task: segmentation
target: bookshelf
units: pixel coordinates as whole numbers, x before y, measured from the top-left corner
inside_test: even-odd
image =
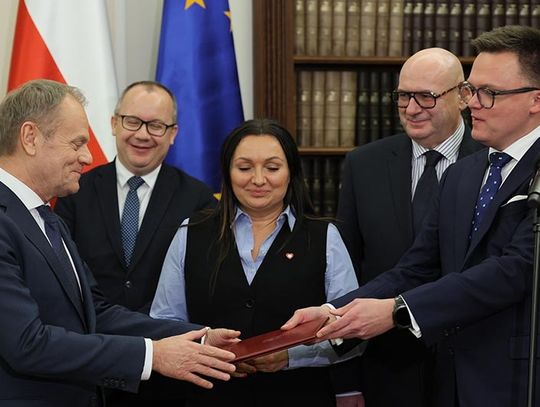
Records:
[[[396,87],[400,68],[408,56],[420,49],[439,45],[459,56],[467,76],[474,59],[469,41],[482,32],[501,25],[512,24],[540,26],[540,0],[457,0],[451,1],[357,0],[258,0],[253,3],[254,63],[254,115],[275,118],[288,128],[296,138],[302,158],[311,195],[320,215],[334,215],[339,188],[340,172],[344,155],[355,147],[400,131],[398,112],[391,100],[391,91]]]

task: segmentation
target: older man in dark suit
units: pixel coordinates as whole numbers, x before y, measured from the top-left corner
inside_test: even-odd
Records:
[[[120,389],[136,393],[141,381],[148,379],[152,370],[171,377],[186,380],[208,388],[211,384],[201,374],[226,380],[235,367],[225,361],[233,359],[234,354],[195,342],[207,332],[207,343],[223,345],[234,341],[239,332],[222,330],[208,332],[199,326],[171,321],[159,321],[116,305],[110,305],[101,294],[89,269],[81,258],[65,224],[50,209],[48,203],[52,198],[77,192],[82,169],[93,161],[88,149],[89,133],[88,121],[83,108],[84,98],[77,89],[53,81],[40,80],[30,82],[10,93],[0,105],[0,406],[100,406],[102,402],[100,387]],[[164,336],[186,334],[158,340]]]
[[[438,48],[424,49],[410,57],[401,69],[398,88],[394,95],[404,132],[355,149],[346,157],[338,210],[339,226],[356,267],[359,281],[365,283],[392,267],[412,244],[431,199],[436,193],[436,185],[446,168],[457,160],[484,147],[470,138],[470,129],[463,121],[461,113],[465,106],[459,95],[457,86],[465,79],[459,59],[448,51]],[[368,405],[373,404],[380,407],[420,407],[428,405],[431,371],[431,355],[429,350],[409,332],[394,330],[371,341],[359,363],[362,374],[362,389]],[[430,153],[435,155],[435,167],[426,167]],[[433,171],[432,186],[424,185],[429,171]],[[413,203],[418,207],[413,212]]]
[[[468,81],[460,85],[460,94],[470,107],[473,123],[472,137],[489,147],[458,161],[449,168],[442,180],[437,198],[412,246],[395,267],[333,303],[340,308],[333,312],[342,318],[319,331],[321,337],[350,337],[373,338],[395,327],[410,331],[427,345],[436,345],[434,379],[434,395],[431,405],[439,407],[496,406],[505,407],[524,406],[527,394],[528,351],[533,251],[533,214],[527,205],[528,188],[536,170],[540,146],[540,31],[529,27],[505,26],[481,35],[472,42],[479,53],[474,62]],[[298,311],[287,327],[321,313],[329,313],[327,306]]]

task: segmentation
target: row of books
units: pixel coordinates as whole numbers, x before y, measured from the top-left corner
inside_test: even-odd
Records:
[[[313,203],[315,215],[329,217],[335,217],[337,209],[338,196],[344,158],[342,157],[328,156],[324,157],[320,156],[304,156],[301,160],[305,180]]]
[[[297,142],[300,147],[354,147],[401,131],[398,111],[391,98],[391,92],[397,87],[398,75],[396,69],[379,69],[374,67],[368,70],[352,71],[322,71],[300,70],[297,74]]]
[[[505,25],[529,25],[540,28],[540,0],[419,0],[415,1],[395,0],[295,0],[295,54],[313,56],[409,56],[421,49],[435,46],[447,49],[459,56],[474,56],[470,41],[483,32]]]

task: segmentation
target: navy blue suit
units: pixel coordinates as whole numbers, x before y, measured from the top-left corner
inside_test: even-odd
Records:
[[[136,391],[140,382],[145,353],[144,337],[155,338],[182,333],[199,327],[195,325],[153,320],[145,315],[129,311],[122,307],[109,305],[97,288],[91,273],[81,259],[65,225],[61,224],[63,238],[74,262],[80,282],[83,302],[75,288],[67,282],[66,272],[59,263],[47,239],[28,210],[13,192],[0,181],[0,406],[93,406],[101,404],[101,395],[98,386]]]
[[[337,306],[341,306],[358,297],[390,298],[401,293],[419,325],[426,346],[436,345],[435,399],[432,405],[454,407],[456,393],[462,406],[493,406],[512,407],[525,405],[526,394],[530,291],[533,253],[532,212],[527,206],[526,198],[507,202],[515,196],[526,196],[540,150],[540,141],[537,141],[516,165],[495,196],[477,233],[469,243],[469,237],[474,209],[488,163],[487,148],[461,160],[448,169],[442,180],[437,200],[414,244],[393,269],[381,275],[362,287],[333,302]]]

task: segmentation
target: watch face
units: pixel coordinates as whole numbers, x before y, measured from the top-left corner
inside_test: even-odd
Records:
[[[397,327],[402,328],[407,328],[411,326],[411,322],[409,313],[405,305],[398,307],[395,312],[395,322]]]

